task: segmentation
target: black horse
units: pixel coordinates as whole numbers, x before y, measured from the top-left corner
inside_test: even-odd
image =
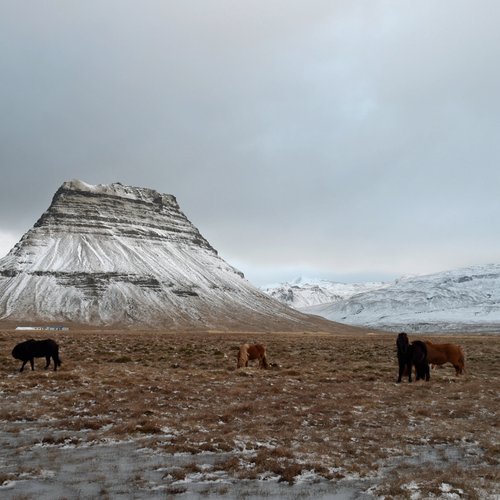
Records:
[[[397,347],[397,354],[399,366],[399,372],[398,383],[400,383],[406,368],[409,378],[409,382],[412,382],[412,367],[415,366],[416,378],[417,381],[421,379],[428,381],[430,380],[430,372],[427,354],[427,347],[424,342],[416,340],[410,344],[407,334],[403,332],[398,335],[396,343]]]
[[[22,372],[26,363],[30,361],[31,369],[34,370],[34,357],[46,357],[46,363],[45,370],[49,367],[51,358],[53,359],[54,365],[54,369],[56,372],[58,366],[61,366],[61,361],[59,357],[59,346],[53,339],[38,340],[30,339],[15,346],[12,352],[12,356],[16,359],[23,361],[20,372]]]

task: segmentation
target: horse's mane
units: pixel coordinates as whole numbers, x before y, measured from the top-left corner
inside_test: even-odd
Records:
[[[402,332],[398,335],[396,343],[397,346],[398,354],[404,354],[407,352],[409,345],[409,340],[407,334],[404,332]]]

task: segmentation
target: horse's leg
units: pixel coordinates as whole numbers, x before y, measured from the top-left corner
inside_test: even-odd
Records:
[[[32,371],[34,371],[34,357],[33,356],[30,360],[29,359],[30,363]]]
[[[417,381],[421,379],[421,366],[419,362],[415,362],[414,367],[415,365],[415,381]]]
[[[402,381],[402,377],[404,373],[406,367],[406,363],[404,361],[400,360],[399,361],[399,374],[398,381],[396,382],[400,383]]]
[[[26,361],[23,361],[22,365],[19,371],[22,372],[26,363],[28,362],[28,360],[24,360]]]
[[[426,369],[425,365],[426,365],[425,357],[422,356],[422,357],[414,362],[415,366],[416,381],[420,380],[424,380],[426,377]]]
[[[49,367],[50,363],[50,355],[45,356],[46,358],[46,366],[43,368],[46,369]]]
[[[54,365],[54,371],[57,371],[57,360],[56,362],[57,358],[55,354],[53,355],[52,356],[52,357]]]
[[[262,365],[264,369],[268,369],[269,365],[267,361],[267,357],[264,355],[262,358]]]
[[[429,366],[428,364],[425,360],[420,362],[419,363],[417,372],[418,376],[418,380],[423,380],[428,381],[430,377],[429,370]]]
[[[412,363],[410,360],[407,364],[408,372],[408,380],[410,384],[412,381]]]

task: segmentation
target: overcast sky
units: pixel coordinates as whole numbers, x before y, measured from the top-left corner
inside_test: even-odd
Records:
[[[253,284],[262,285],[303,275],[349,281],[390,278],[500,261],[500,2],[496,0],[209,0],[46,0],[0,0],[0,253],[4,256],[49,206],[54,193],[65,180],[79,179],[92,184],[120,182],[176,195],[182,210],[226,261],[242,270]]]

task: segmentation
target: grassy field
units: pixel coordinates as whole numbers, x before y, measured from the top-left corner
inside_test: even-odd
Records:
[[[344,490],[358,498],[498,498],[500,336],[433,336],[433,341],[460,343],[466,352],[466,376],[456,377],[452,365],[431,371],[431,382],[397,383],[396,334],[344,335],[309,334],[181,333],[110,331],[20,332],[0,331],[0,420],[1,426],[0,497],[5,498],[44,498],[84,498],[97,495],[103,498],[163,498],[178,495],[254,498],[276,496],[330,498]],[[13,345],[30,337],[56,339],[63,364],[59,371],[43,370],[45,359],[36,359],[36,371],[17,372],[21,363],[10,356]],[[264,342],[272,369],[236,369],[236,350],[242,342]]]

